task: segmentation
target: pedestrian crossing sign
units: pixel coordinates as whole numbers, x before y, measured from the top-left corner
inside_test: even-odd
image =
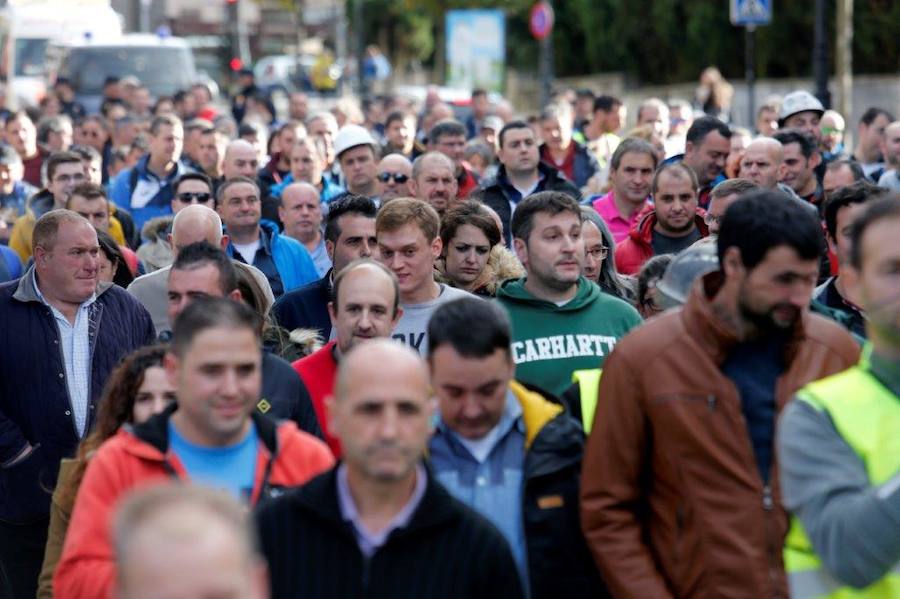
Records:
[[[764,25],[771,22],[772,14],[772,0],[730,0],[730,19],[732,24],[737,26],[760,25]]]

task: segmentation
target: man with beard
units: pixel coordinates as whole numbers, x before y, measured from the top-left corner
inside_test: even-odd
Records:
[[[685,307],[659,315],[619,342],[604,364],[595,419],[583,460],[580,522],[605,582],[614,596],[663,597],[739,596],[754,597],[788,596],[781,549],[787,529],[787,516],[773,478],[777,475],[774,450],[775,423],[779,412],[799,389],[810,382],[842,371],[857,361],[860,348],[840,325],[807,311],[817,278],[823,242],[820,222],[800,202],[786,202],[777,191],[763,190],[739,199],[726,211],[717,241],[720,269],[705,276],[694,285]],[[677,556],[672,553],[673,542],[680,548]]]
[[[653,256],[665,254],[676,254],[708,234],[708,228],[703,218],[704,212],[698,208],[697,179],[692,169],[682,161],[661,166],[655,174],[651,184],[651,190],[654,200],[654,208],[646,213],[624,241],[617,246],[615,256],[617,270],[623,274],[636,274],[644,263]]]
[[[582,233],[582,213],[577,202],[564,192],[540,192],[525,199],[517,208],[511,224],[516,254],[526,271],[526,277],[505,281],[496,293],[497,301],[508,311],[513,331],[511,349],[518,380],[558,396],[570,386],[573,371],[599,367],[620,338],[642,322],[637,311],[626,302],[604,292],[581,275],[585,249]]]
[[[447,156],[440,152],[428,152],[414,161],[412,172],[412,178],[409,182],[410,192],[417,198],[427,202],[442,216],[456,199],[458,186],[454,174],[454,164]]]
[[[897,473],[900,466],[896,429],[900,413],[900,289],[897,265],[900,261],[900,246],[895,242],[900,224],[900,198],[895,195],[872,202],[850,227],[850,263],[844,274],[865,311],[871,351],[856,365],[840,374],[809,384],[799,392],[781,417],[777,442],[785,504],[796,517],[786,541],[785,563],[793,596],[897,597],[900,592],[900,577],[898,573],[900,522],[896,517],[900,496]]]

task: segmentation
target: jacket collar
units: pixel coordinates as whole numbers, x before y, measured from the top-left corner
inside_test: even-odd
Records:
[[[653,229],[657,222],[657,218],[655,209],[646,210],[642,208],[643,215],[631,231],[630,236],[637,241],[649,244],[652,240]],[[704,220],[705,213],[704,209],[697,207],[694,218],[695,223],[702,236],[705,237],[709,235],[709,229]]]
[[[717,311],[713,304],[714,299],[724,283],[724,272],[716,271],[703,276],[694,283],[690,295],[681,312],[687,333],[694,339],[716,364],[724,362],[731,348],[742,341],[734,327],[727,322]],[[800,345],[805,338],[805,326],[809,317],[805,309],[790,333],[785,351],[785,362],[791,363]]]
[[[389,544],[394,537],[413,535],[425,529],[447,523],[459,517],[458,508],[449,493],[434,478],[429,466],[425,464],[427,483],[424,496],[405,527],[395,530],[388,539]],[[327,472],[319,476],[293,492],[292,503],[300,509],[313,513],[352,534],[349,524],[344,521],[340,510],[337,492],[337,470],[338,464]]]
[[[168,424],[171,417],[177,409],[177,403],[171,405],[162,412],[152,417],[144,423],[137,425],[125,425],[126,429],[131,431],[134,436],[148,445],[159,453],[159,455],[146,455],[163,461],[168,450],[169,444],[169,433]],[[273,420],[255,412],[250,415],[256,427],[257,434],[272,456],[276,456],[278,448],[277,429],[277,423]]]
[[[21,302],[32,302],[43,303],[35,291],[35,268],[32,264],[19,281],[13,296],[14,299]],[[97,287],[96,292],[96,297],[98,298],[111,288],[113,284],[109,282],[100,282]]]

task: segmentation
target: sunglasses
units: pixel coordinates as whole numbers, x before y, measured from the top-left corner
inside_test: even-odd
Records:
[[[196,200],[196,203],[200,203],[204,204],[210,201],[212,197],[211,193],[205,192],[184,192],[177,194],[177,199],[183,203],[192,203],[192,200]]]
[[[378,179],[382,182],[385,183],[392,179],[398,184],[404,184],[409,180],[409,176],[399,173],[383,172],[378,175]]]

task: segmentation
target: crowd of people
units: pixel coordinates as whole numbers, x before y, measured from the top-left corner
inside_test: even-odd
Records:
[[[0,170],[0,597],[531,597],[900,597],[900,193],[900,124],[887,108],[869,107],[858,122],[853,150],[844,145],[846,120],[800,89],[760,107],[755,132],[730,124],[722,75],[705,72],[697,103],[649,98],[639,104],[632,128],[622,100],[588,90],[562,90],[530,117],[476,89],[462,114],[430,88],[422,105],[395,94],[334,101],[331,110],[314,111],[306,93],[292,93],[285,116],[243,71],[229,112],[200,84],[154,103],[139,80],[108,78],[100,113],[86,114],[62,79],[39,108],[3,112]]]

